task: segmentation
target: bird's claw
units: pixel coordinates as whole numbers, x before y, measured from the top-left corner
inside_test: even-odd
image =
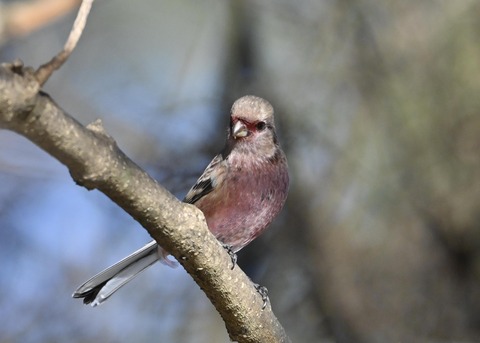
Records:
[[[269,301],[268,293],[268,289],[264,286],[254,283],[254,286],[256,290],[260,295],[262,297],[263,303],[262,310],[264,310],[266,306]]]
[[[233,270],[235,267],[237,263],[237,256],[235,252],[234,251],[232,246],[228,244],[223,244],[224,249],[226,249],[228,254],[229,254],[230,258],[231,258],[232,264],[231,270]]]

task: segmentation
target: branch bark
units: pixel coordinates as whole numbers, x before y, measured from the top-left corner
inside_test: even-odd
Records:
[[[62,110],[47,94],[43,93],[32,68],[23,68],[21,62],[0,65],[0,128],[8,129],[23,135],[65,165],[76,183],[90,190],[97,189],[106,195],[138,221],[158,243],[170,252],[182,265],[206,294],[222,317],[231,339],[240,342],[290,342],[284,330],[274,315],[269,304],[266,309],[262,310],[263,301],[250,280],[239,267],[230,270],[231,261],[228,254],[208,229],[203,214],[194,206],[181,202],[142,170],[119,149],[115,142],[104,130],[99,120],[85,127]]]

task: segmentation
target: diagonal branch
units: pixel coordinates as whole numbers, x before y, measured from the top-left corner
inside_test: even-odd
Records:
[[[196,207],[181,202],[143,171],[118,148],[115,142],[103,129],[99,121],[85,127],[58,107],[48,95],[40,91],[40,86],[32,69],[24,68],[20,62],[0,65],[0,128],[8,129],[23,135],[65,165],[76,183],[89,189],[98,189],[120,206],[144,227],[155,240],[176,258],[204,291],[224,320],[231,339],[240,342],[290,342],[284,331],[269,307],[262,311],[262,300],[249,279],[240,268],[230,269],[230,257],[207,228],[203,214]]]

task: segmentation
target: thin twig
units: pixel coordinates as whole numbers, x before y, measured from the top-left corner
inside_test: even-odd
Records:
[[[61,51],[48,62],[40,66],[35,73],[36,78],[41,86],[47,81],[54,71],[60,68],[69,57],[76,46],[82,34],[85,27],[88,16],[94,0],[83,0],[69,36],[62,51]]]

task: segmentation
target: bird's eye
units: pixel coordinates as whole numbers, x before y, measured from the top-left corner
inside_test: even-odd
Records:
[[[259,131],[263,131],[266,127],[266,123],[262,121],[258,122],[256,125],[256,129]]]

